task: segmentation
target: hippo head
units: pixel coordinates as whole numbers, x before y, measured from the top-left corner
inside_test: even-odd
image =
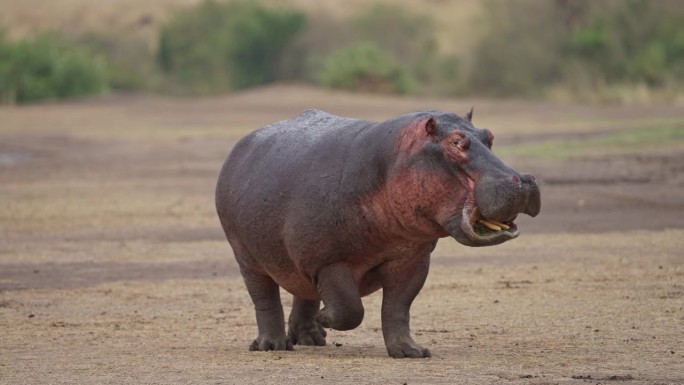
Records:
[[[540,211],[541,203],[540,190],[534,176],[514,170],[502,162],[492,151],[494,135],[488,130],[475,128],[472,123],[472,109],[464,118],[453,114],[435,112],[421,118],[418,124],[412,124],[409,130],[413,132],[411,159],[408,163],[413,175],[420,173],[422,177],[412,180],[420,192],[414,201],[441,230],[441,235],[454,237],[459,243],[469,246],[487,246],[499,244],[517,237],[520,233],[514,219],[521,213],[535,217]]]
[[[456,211],[443,213],[443,226],[448,234],[464,245],[473,246],[482,246],[495,245],[517,237],[520,233],[514,221],[520,212],[534,217],[539,213],[541,205],[540,190],[534,176],[514,170],[502,162],[492,151],[494,135],[488,130],[475,128],[472,124],[472,108],[464,119],[452,114],[443,114],[439,118],[431,117],[425,121],[424,127],[432,142],[429,146],[433,157],[456,182],[463,190],[457,197]],[[448,203],[447,208],[454,207]]]

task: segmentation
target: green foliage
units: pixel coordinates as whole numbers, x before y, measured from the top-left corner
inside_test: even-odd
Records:
[[[435,91],[442,93],[453,93],[456,88],[458,79],[458,60],[454,57],[440,55],[435,35],[435,27],[433,19],[427,15],[413,12],[401,6],[386,4],[376,4],[356,15],[349,23],[353,28],[356,40],[372,42],[388,53],[405,67],[411,78],[415,79],[413,88],[420,92]]]
[[[67,41],[53,34],[43,34],[21,42],[11,43],[0,38],[0,104],[92,94],[106,89],[205,94],[246,88],[275,81],[288,81],[314,83],[330,87],[371,92],[446,95],[483,95],[525,97],[547,97],[594,102],[649,102],[661,97],[663,101],[679,100],[684,89],[684,1],[612,0],[596,1],[484,0],[484,13],[469,39],[475,39],[469,51],[458,56],[444,54],[458,50],[438,46],[433,18],[408,7],[375,3],[348,18],[336,18],[337,14],[312,13],[308,19],[299,10],[261,6],[257,0],[205,0],[197,5],[179,10],[160,26],[157,47],[151,47],[144,37],[126,33],[92,33],[76,37],[75,41]],[[452,40],[462,42],[463,35]]]
[[[569,89],[587,89],[624,84],[646,84],[650,87],[660,87],[669,82],[680,83],[684,78],[684,27],[684,6],[677,2],[656,2],[641,0],[590,2],[546,2],[530,0],[520,0],[507,2],[489,1],[487,7],[489,24],[487,31],[477,45],[474,53],[469,85],[469,92],[494,95],[541,96],[551,87],[560,86]]]
[[[265,8],[253,2],[218,3],[208,0],[190,9],[177,13],[162,27],[159,40],[158,61],[160,68],[180,85],[193,91],[202,93],[244,88],[270,82],[276,80],[280,57],[287,44],[303,27],[305,20],[303,13],[294,10]]]
[[[434,27],[431,19],[424,15],[415,14],[402,7],[384,4],[378,4],[358,14],[351,20],[350,24],[355,34],[355,41],[371,42],[389,53],[404,64],[416,75],[423,75],[426,70],[423,66],[427,58],[429,62],[436,54],[436,42],[434,36]]]
[[[15,99],[16,90],[15,90],[13,74],[14,70],[14,50],[12,46],[4,42],[4,36],[0,33],[0,104],[9,103],[13,102]]]
[[[34,38],[16,43],[11,43],[0,39],[0,102],[9,103],[21,103],[54,98],[66,98],[99,93],[107,89],[107,75],[105,67],[100,61],[94,58],[87,50],[69,43],[51,34],[43,34]]]
[[[335,88],[360,91],[387,93],[398,93],[403,94],[411,92],[413,88],[413,80],[406,69],[390,56],[371,43],[362,42],[350,45],[331,54],[326,60],[319,74],[319,81],[324,85]]]
[[[78,43],[86,47],[92,52],[103,59],[109,76],[109,86],[114,90],[137,90],[141,89],[152,90],[156,89],[159,82],[160,75],[156,64],[153,50],[149,48],[145,41],[140,38],[124,35],[113,35],[102,33],[89,33],[78,39]]]
[[[310,22],[295,46],[296,53],[287,55],[290,68],[305,68],[305,71],[288,71],[303,80],[312,81],[328,87],[387,93],[419,93],[430,91],[450,92],[456,76],[457,63],[454,57],[441,57],[436,41],[434,24],[431,18],[396,5],[376,4],[360,11],[349,19],[339,20],[317,17]]]
[[[473,64],[469,79],[470,92],[502,96],[519,95],[534,96],[540,91],[540,86],[551,83],[558,79],[562,60],[560,40],[564,32],[563,24],[558,20],[563,18],[556,10],[553,2],[524,1],[500,2],[491,1],[487,3],[488,30],[475,47],[473,54]]]
[[[585,21],[570,32],[567,52],[570,59],[580,61],[583,67],[596,71],[609,82],[645,82],[651,85],[658,85],[664,82],[681,67],[684,57],[684,15],[680,12],[669,12],[667,7],[659,6],[644,0],[634,0],[615,4],[603,12],[591,10],[585,16]]]

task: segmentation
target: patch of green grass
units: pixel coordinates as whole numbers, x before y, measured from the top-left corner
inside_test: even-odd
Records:
[[[640,152],[657,148],[670,148],[684,145],[684,125],[678,125],[653,128],[645,128],[608,134],[582,139],[570,139],[552,140],[536,143],[500,147],[495,151],[501,155],[519,155],[562,160],[586,156]]]

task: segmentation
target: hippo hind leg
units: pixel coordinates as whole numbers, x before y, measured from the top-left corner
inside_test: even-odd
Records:
[[[288,321],[288,335],[289,341],[294,344],[313,346],[325,346],[326,342],[325,338],[326,332],[316,319],[316,315],[320,306],[320,301],[312,300],[307,300],[294,296],[292,309]]]
[[[258,331],[258,336],[250,345],[249,350],[254,351],[285,350],[293,350],[292,344],[287,337],[285,333],[284,313],[280,299],[279,287],[270,276],[256,273],[241,267],[241,272],[255,309]]]

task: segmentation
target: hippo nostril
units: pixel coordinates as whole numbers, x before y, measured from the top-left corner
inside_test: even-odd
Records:
[[[525,183],[531,184],[536,182],[536,178],[532,175],[528,174],[522,174],[522,181]]]
[[[518,184],[522,183],[521,182],[520,178],[516,175],[513,175],[512,178],[511,178],[514,183]]]

